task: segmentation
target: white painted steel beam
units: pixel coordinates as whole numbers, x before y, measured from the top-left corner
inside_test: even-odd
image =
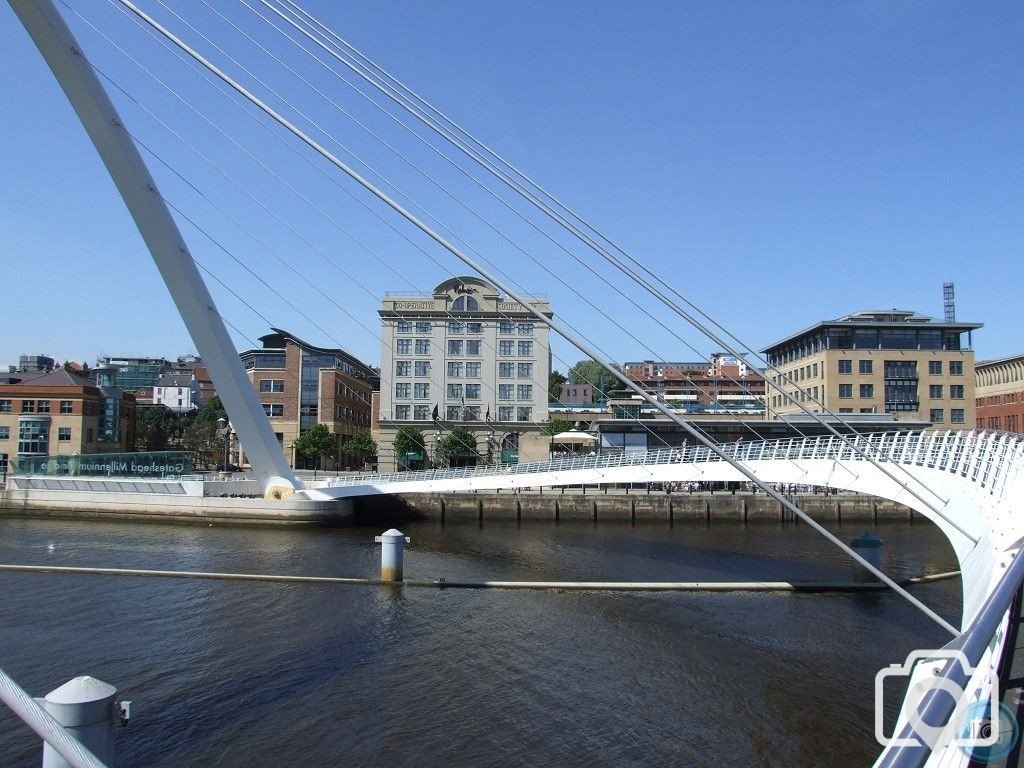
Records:
[[[7,0],[56,77],[114,181],[145,242],[214,383],[255,474],[268,496],[279,497],[302,485],[293,474],[243,368],[234,345],[171,214],[132,139],[125,130],[116,110],[80,49],[74,37],[51,0]]]

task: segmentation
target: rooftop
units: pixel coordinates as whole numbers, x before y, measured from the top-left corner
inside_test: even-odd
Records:
[[[893,308],[885,310],[862,310],[830,320],[821,321],[762,348],[761,352],[769,352],[791,341],[824,329],[837,328],[905,328],[910,327],[941,331],[968,332],[983,327],[982,323],[962,322],[940,322],[928,316],[918,314],[912,311]]]

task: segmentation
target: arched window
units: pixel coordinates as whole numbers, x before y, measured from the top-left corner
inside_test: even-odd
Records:
[[[461,296],[452,303],[452,311],[478,311],[479,307],[477,300],[471,296]]]

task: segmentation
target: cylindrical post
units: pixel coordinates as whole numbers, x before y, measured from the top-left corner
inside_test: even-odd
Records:
[[[851,542],[851,546],[854,551],[876,568],[880,568],[880,554],[883,543],[881,539],[866,531]],[[879,582],[877,577],[860,564],[854,562],[854,581],[858,583]]]
[[[112,765],[114,753],[114,734],[115,718],[120,716],[115,710],[116,687],[90,676],[79,676],[69,681],[47,694],[45,698],[37,699],[40,705],[72,735],[106,765]],[[44,742],[42,768],[72,768],[72,764],[65,760],[53,747]]]
[[[401,582],[403,577],[404,544],[410,542],[410,538],[395,529],[391,529],[373,539],[382,545],[381,554],[381,582]]]

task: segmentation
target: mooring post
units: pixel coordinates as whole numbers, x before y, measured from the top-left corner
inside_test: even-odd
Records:
[[[851,542],[852,549],[859,555],[876,568],[880,568],[880,554],[883,543],[881,539],[866,531]],[[860,583],[877,582],[878,578],[860,564],[855,562],[854,567],[854,581]]]
[[[90,676],[79,676],[67,682],[36,701],[75,738],[105,764],[112,767],[114,754],[114,723],[127,724],[131,702],[115,702],[117,691],[112,685]],[[44,742],[42,767],[47,768],[72,768],[70,764],[48,743]]]
[[[411,539],[395,529],[391,529],[373,539],[382,545],[381,554],[381,582],[401,582],[403,578],[404,543],[409,543]]]

